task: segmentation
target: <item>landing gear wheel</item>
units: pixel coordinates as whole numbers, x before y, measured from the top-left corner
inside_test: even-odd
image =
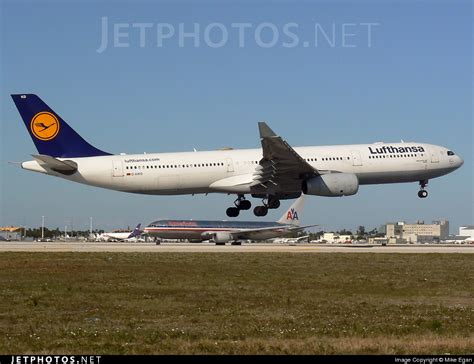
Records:
[[[280,200],[276,199],[270,199],[268,202],[268,208],[271,209],[278,209],[280,206]]]
[[[238,195],[238,197],[234,202],[235,208],[239,210],[249,210],[251,207],[251,202],[247,200],[246,200],[244,195]],[[235,215],[236,216],[239,214]]]
[[[418,193],[418,197],[422,198],[426,198],[428,195],[428,191],[424,190],[420,190]]]
[[[237,217],[239,214],[240,210],[236,207],[231,207],[226,210],[227,217]]]
[[[239,204],[238,203],[238,208],[241,210],[249,210],[251,207],[251,202],[248,200],[241,200]]]
[[[266,216],[268,212],[268,208],[265,206],[257,206],[254,208],[254,212],[255,216]]]

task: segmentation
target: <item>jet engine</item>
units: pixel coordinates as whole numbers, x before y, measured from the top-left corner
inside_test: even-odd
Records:
[[[203,238],[208,239],[216,243],[226,243],[232,240],[233,240],[232,236],[230,233],[226,232],[205,232],[202,234]]]
[[[359,186],[359,182],[357,176],[351,173],[330,173],[328,174],[320,175],[304,181],[302,187],[304,194],[333,197],[336,196],[344,196],[353,195],[357,193]]]

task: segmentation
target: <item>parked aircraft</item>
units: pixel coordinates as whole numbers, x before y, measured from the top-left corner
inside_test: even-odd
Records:
[[[293,243],[303,242],[308,242],[309,240],[309,235],[304,235],[306,236],[300,236],[293,238],[277,238],[273,239],[273,243],[288,243],[292,244]]]
[[[221,193],[238,195],[233,206],[226,210],[228,217],[238,216],[240,211],[251,209],[251,203],[244,195],[262,199],[262,205],[254,207],[255,216],[265,216],[269,209],[279,208],[281,199],[295,199],[302,193],[320,196],[347,196],[356,194],[360,185],[392,183],[418,182],[420,186],[418,197],[426,198],[428,194],[425,188],[429,180],[452,172],[463,164],[463,159],[446,147],[417,142],[385,143],[350,145],[316,146],[293,148],[264,122],[258,123],[262,148],[257,149],[205,151],[198,152],[160,153],[138,155],[110,154],[91,145],[78,134],[56,113],[35,94],[17,94],[12,97],[32,139],[39,153],[33,156],[34,160],[21,163],[23,169],[38,172],[97,187],[133,193],[156,195],[167,195]]]
[[[139,238],[142,233],[141,229],[140,231],[141,224],[140,222],[135,228],[133,231],[125,232],[106,232],[101,234],[96,238],[100,241],[135,241]]]
[[[144,230],[146,234],[164,239],[187,239],[196,242],[208,240],[221,244],[228,242],[238,242],[244,240],[264,240],[281,236],[293,231],[300,231],[305,228],[316,225],[300,226],[300,219],[303,207],[305,195],[303,193],[289,208],[277,222],[233,221],[183,220],[161,220],[150,223]]]

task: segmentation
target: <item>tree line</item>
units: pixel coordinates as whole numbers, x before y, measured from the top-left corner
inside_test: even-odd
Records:
[[[55,229],[51,229],[44,227],[44,238],[50,238],[48,239],[58,238],[64,235],[64,230],[60,230],[57,226]],[[35,239],[42,238],[42,227],[34,228],[25,229],[27,230],[22,232],[26,237],[30,237]],[[74,230],[65,232],[70,236],[87,238],[90,234],[90,230]],[[93,234],[100,234],[104,232],[104,230],[100,230],[96,229],[97,230],[93,230]]]

